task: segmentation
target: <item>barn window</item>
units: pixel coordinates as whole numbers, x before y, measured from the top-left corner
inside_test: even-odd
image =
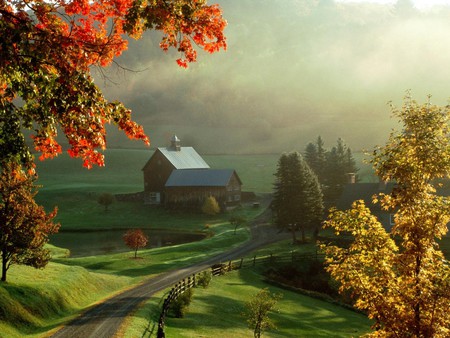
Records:
[[[241,197],[240,199],[240,195],[234,195],[234,200],[236,201],[240,201]]]

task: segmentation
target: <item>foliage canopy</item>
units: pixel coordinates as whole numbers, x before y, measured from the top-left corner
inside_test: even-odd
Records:
[[[137,258],[137,253],[138,249],[143,248],[147,245],[148,241],[148,236],[140,229],[135,229],[133,230],[129,230],[123,235],[123,239],[126,245],[130,248],[134,250],[135,252],[134,258]]]
[[[223,33],[226,24],[218,5],[207,5],[206,0],[157,0],[153,1],[127,0],[109,1],[62,0],[50,1],[40,0],[22,1],[0,0],[0,34],[2,38],[0,55],[0,161],[9,161],[13,158],[31,166],[32,158],[22,132],[23,128],[33,130],[34,149],[41,153],[41,159],[54,157],[63,150],[57,140],[58,129],[66,136],[69,144],[69,155],[83,159],[84,166],[103,165],[103,155],[99,151],[106,147],[105,123],[113,123],[129,137],[150,143],[142,128],[131,119],[131,113],[120,101],[109,102],[94,83],[91,74],[91,68],[109,66],[127,47],[127,35],[138,39],[144,31],[151,29],[161,31],[163,35],[160,46],[165,52],[170,48],[176,48],[182,56],[176,61],[183,67],[196,60],[197,54],[193,44],[211,53],[226,48],[226,40]]]
[[[381,208],[395,214],[395,224],[389,234],[362,201],[356,201],[349,211],[332,211],[326,225],[334,230],[336,234],[349,233],[354,236],[354,241],[347,249],[332,245],[324,246],[327,256],[327,268],[333,277],[341,283],[340,291],[348,291],[355,298],[357,307],[367,312],[375,321],[373,336],[393,337],[400,336],[423,337],[448,337],[450,333],[450,317],[447,312],[450,307],[450,267],[439,248],[438,240],[448,232],[447,225],[450,220],[450,199],[436,194],[435,180],[450,177],[450,148],[449,107],[439,107],[428,102],[421,105],[408,96],[400,110],[392,107],[393,113],[404,126],[401,132],[392,133],[387,144],[374,150],[372,162],[376,172],[381,179],[394,181],[396,185],[391,195],[382,194],[374,197],[374,203],[380,204]]]
[[[34,199],[36,192],[33,183],[36,178],[34,174],[22,170],[21,166],[13,162],[2,164],[2,169],[0,177],[0,251],[2,263],[2,273],[1,280],[6,282],[7,272],[11,264],[22,264],[32,266],[36,268],[44,268],[50,259],[49,251],[43,247],[48,241],[48,235],[57,232],[59,228],[59,224],[53,223],[53,219],[56,215],[56,209],[52,212],[47,214],[42,206],[37,205]]]
[[[276,303],[282,298],[282,294],[273,294],[266,288],[262,289],[249,300],[245,303],[246,308],[242,315],[247,319],[247,323],[249,328],[253,330],[255,338],[260,338],[263,332],[275,328],[273,321],[269,317],[269,312],[274,310]]]

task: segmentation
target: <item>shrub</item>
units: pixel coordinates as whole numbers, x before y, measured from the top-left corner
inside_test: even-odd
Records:
[[[189,288],[170,304],[169,310],[172,315],[177,318],[182,318],[184,317],[191,302],[193,297],[194,292],[192,288]]]
[[[197,283],[198,286],[202,286],[203,288],[207,288],[212,278],[212,273],[209,271],[203,271],[202,273],[198,274],[196,283]]]
[[[210,197],[206,198],[203,204],[202,208],[202,212],[208,215],[215,215],[219,213],[220,212],[220,208],[218,203],[214,196],[208,196]]]

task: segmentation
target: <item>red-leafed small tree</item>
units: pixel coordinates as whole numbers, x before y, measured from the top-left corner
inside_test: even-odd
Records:
[[[43,247],[48,241],[48,235],[57,232],[59,228],[59,224],[53,223],[53,219],[56,215],[56,209],[52,212],[47,214],[42,206],[37,205],[34,199],[36,192],[36,188],[33,183],[36,178],[34,174],[22,170],[21,166],[13,162],[8,163],[1,163],[0,188],[0,251],[2,263],[2,270],[1,281],[6,281],[7,271],[12,264],[20,264],[32,266],[36,268],[43,268],[48,262],[50,258],[49,251]]]
[[[123,236],[124,241],[127,246],[132,249],[135,250],[135,254],[134,258],[137,258],[137,252],[139,248],[142,248],[146,246],[148,242],[148,236],[140,229],[133,229],[135,230],[130,230],[126,232]]]

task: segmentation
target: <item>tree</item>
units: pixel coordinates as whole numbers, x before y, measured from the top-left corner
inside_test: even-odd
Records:
[[[185,67],[196,60],[197,54],[192,44],[212,53],[226,48],[226,40],[223,34],[226,22],[218,5],[207,5],[206,1],[182,0],[165,1],[119,0],[115,1],[99,0],[88,1],[2,0],[0,4],[0,34],[2,38],[0,50],[0,162],[2,173],[9,171],[8,163],[21,163],[27,170],[34,171],[34,161],[23,131],[32,131],[34,150],[41,154],[40,160],[57,156],[63,150],[57,139],[57,131],[61,132],[68,140],[70,156],[82,159],[85,167],[89,168],[93,165],[104,165],[104,157],[100,151],[106,148],[106,123],[114,124],[130,138],[143,140],[147,145],[150,141],[140,126],[131,119],[131,111],[118,101],[109,102],[95,83],[91,74],[92,68],[109,66],[127,47],[127,35],[138,39],[145,30],[159,30],[163,35],[160,46],[165,52],[170,48],[176,48],[182,56],[176,61],[180,66]],[[30,197],[24,211],[29,219],[21,223],[26,224],[36,218],[36,227],[50,222],[31,200],[33,195],[29,186],[22,190]],[[15,232],[24,237],[16,241],[28,242],[27,233]],[[8,214],[1,214],[2,218],[7,219]],[[31,209],[37,215],[31,216]]]
[[[98,197],[97,201],[99,204],[104,206],[105,208],[105,212],[108,211],[108,207],[115,201],[114,195],[110,193],[103,193]]]
[[[313,142],[308,143],[305,149],[304,156],[305,160],[316,175],[321,183],[324,182],[324,178],[326,165],[326,158],[327,152],[324,147],[324,143],[321,137],[322,136],[318,136],[316,143],[311,143]]]
[[[276,304],[283,296],[280,294],[273,294],[265,287],[252,297],[246,304],[246,310],[242,314],[247,320],[248,327],[254,332],[254,337],[257,338],[261,337],[262,333],[265,331],[275,328],[275,326],[271,320],[268,315],[270,311],[273,311]]]
[[[230,218],[229,222],[234,226],[234,234],[236,234],[237,228],[241,225],[246,223],[246,221],[245,217],[239,216],[234,217]]]
[[[220,207],[217,201],[214,196],[210,196],[205,199],[205,200],[202,207],[202,212],[208,215],[215,215],[219,213],[220,211]]]
[[[359,170],[353,157],[351,150],[344,142],[341,138],[338,138],[337,143],[329,152],[324,147],[324,143],[320,135],[317,139],[316,143],[309,142],[304,151],[306,161],[317,176],[321,185],[325,200],[332,203],[339,197],[342,192],[343,187],[347,182],[348,178],[348,174],[356,174]]]
[[[37,192],[34,182],[37,178],[34,174],[23,170],[20,165],[14,162],[10,162],[1,164],[0,187],[0,246],[2,262],[2,272],[1,281],[6,281],[8,268],[13,264],[19,264],[28,265],[37,268],[44,268],[50,259],[49,251],[43,247],[48,241],[48,235],[58,232],[59,224],[53,223],[53,219],[56,215],[56,209],[52,212],[47,214],[42,206],[37,205],[34,198]]]
[[[395,337],[448,337],[450,333],[450,317],[447,312],[450,307],[450,267],[439,247],[439,240],[448,232],[447,225],[450,220],[450,198],[437,195],[434,180],[450,176],[450,135],[449,120],[450,106],[440,107],[427,102],[421,105],[407,95],[401,110],[392,107],[393,114],[403,125],[403,131],[392,133],[385,147],[379,147],[374,151],[372,163],[378,176],[382,179],[395,181],[396,185],[392,193],[374,196],[374,202],[379,204],[385,210],[395,213],[395,225],[388,233],[361,200],[355,202],[351,210],[343,211],[334,210],[326,224],[337,233],[351,233],[355,239],[348,248],[340,248],[334,245],[325,246],[327,269],[340,284],[340,292],[348,291],[356,300],[355,306],[367,312],[369,317],[375,320],[373,336]]]
[[[347,182],[348,178],[347,175],[350,173],[356,174],[358,170],[355,163],[351,150],[344,142],[341,138],[338,138],[336,146],[335,146],[327,153],[324,177],[324,191],[327,201],[335,201],[341,194],[344,186]]]
[[[132,249],[135,250],[135,254],[134,258],[137,258],[137,250],[146,246],[148,242],[148,236],[140,229],[135,229],[133,230],[128,230],[123,236],[124,241],[127,246]]]
[[[297,243],[296,234],[297,229],[301,229],[302,233],[302,241],[305,241],[305,228],[315,228],[320,222],[323,216],[323,205],[321,189],[316,176],[303,159],[298,152],[296,152],[282,154],[279,160],[276,174],[276,182],[274,186],[274,194],[272,204],[272,208],[274,215],[274,221],[277,226],[283,229],[290,230],[292,234],[294,243]]]
[[[197,59],[197,53],[192,44],[212,53],[226,48],[226,40],[223,34],[226,22],[218,5],[207,5],[205,1],[183,0],[166,1],[162,0],[149,1],[129,0],[108,1],[104,0],[83,1],[5,0],[0,3],[0,33],[2,40],[0,51],[0,148],[0,161],[18,160],[32,168],[32,157],[23,133],[24,129],[33,130],[34,149],[41,153],[40,159],[55,157],[62,149],[56,138],[58,129],[67,137],[69,145],[68,154],[83,159],[83,165],[89,168],[94,164],[104,165],[104,157],[99,151],[106,148],[106,138],[105,123],[113,123],[129,137],[150,143],[142,128],[131,119],[131,112],[120,102],[109,102],[94,83],[91,74],[91,68],[109,66],[127,47],[127,35],[138,39],[145,30],[159,30],[163,35],[160,46],[165,52],[170,48],[176,48],[182,56],[176,62],[183,67]]]

